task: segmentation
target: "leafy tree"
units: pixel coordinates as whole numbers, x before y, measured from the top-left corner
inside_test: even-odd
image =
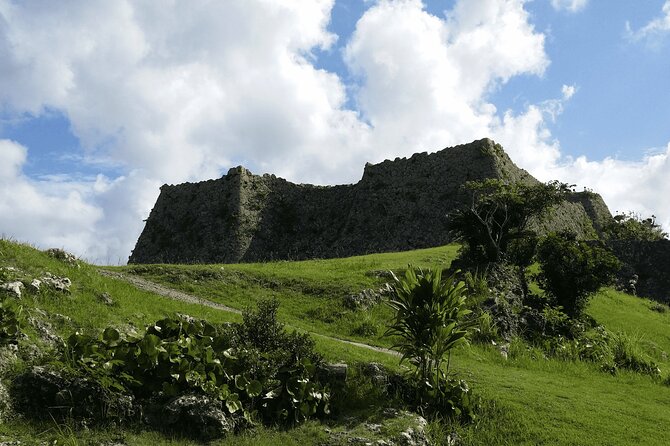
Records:
[[[630,212],[616,215],[610,223],[606,225],[603,229],[604,234],[607,239],[618,240],[634,240],[655,241],[669,238],[668,235],[659,224],[656,223],[656,218],[654,215],[643,219],[640,215]]]
[[[541,270],[538,276],[540,286],[556,300],[556,304],[562,307],[566,314],[574,318],[581,316],[590,296],[602,287],[612,282],[615,274],[620,267],[620,263],[612,253],[600,246],[577,240],[573,234],[562,233],[558,234],[554,233],[547,236],[538,244],[537,256]]]
[[[534,219],[542,219],[548,210],[565,199],[566,195],[572,191],[572,186],[555,181],[547,183],[531,184],[520,182],[508,183],[498,179],[486,179],[488,180],[467,182],[465,186],[471,193],[470,205],[456,211],[450,215],[451,230],[465,243],[468,255],[476,262],[500,262],[508,253],[508,249],[513,241],[534,236],[533,232],[529,230],[529,224]],[[534,253],[534,245],[520,244],[515,253],[517,264],[528,264]]]

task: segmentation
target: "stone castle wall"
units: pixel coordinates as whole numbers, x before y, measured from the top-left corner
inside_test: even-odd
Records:
[[[429,154],[422,153],[377,164],[366,164],[361,181],[354,185],[324,186],[294,184],[273,175],[255,176],[242,167],[232,169],[221,179],[171,186],[165,185],[130,258],[129,263],[226,263],[286,259],[326,258],[438,246],[450,242],[447,214],[469,200],[461,186],[467,181],[499,177],[509,181],[537,181],[525,171],[516,167],[499,145],[487,139]],[[609,212],[598,195],[577,197],[556,210],[549,221],[540,225],[542,230],[571,229],[583,237],[591,237],[595,234],[589,206]]]
[[[634,275],[638,275],[635,290],[637,295],[649,298],[670,304],[670,240],[648,241],[626,240],[611,240],[606,243],[613,252],[624,264],[619,274],[619,282],[624,289]]]

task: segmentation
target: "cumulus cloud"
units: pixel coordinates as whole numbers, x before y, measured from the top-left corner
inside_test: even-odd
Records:
[[[442,18],[428,13],[420,0],[378,0],[364,12],[348,42],[342,42],[344,62],[355,81],[347,86],[338,75],[315,67],[316,49],[331,50],[339,37],[327,31],[334,0],[249,0],[242,2],[176,2],[158,5],[154,2],[82,0],[51,7],[41,2],[0,0],[0,107],[11,114],[38,116],[50,108],[64,113],[83,147],[82,160],[114,165],[123,176],[81,179],[59,176],[28,179],[22,172],[30,150],[6,139],[0,143],[0,180],[13,187],[0,190],[0,233],[46,245],[62,246],[99,263],[116,263],[126,259],[157,196],[159,184],[209,179],[240,163],[257,173],[272,172],[294,181],[332,184],[359,180],[364,163],[454,145],[489,136],[501,142],[516,163],[543,179],[584,177],[597,183],[607,169],[619,169],[622,175],[648,175],[638,198],[647,207],[660,204],[642,191],[669,168],[653,156],[640,162],[565,160],[548,127],[578,89],[565,84],[556,97],[528,106],[521,113],[498,111],[489,98],[516,75],[542,76],[550,63],[544,47],[545,36],[533,28],[524,0],[459,0]],[[626,205],[625,193],[611,187],[607,198]],[[586,3],[573,0],[574,9]]]
[[[655,214],[666,231],[670,228],[670,185],[667,179],[670,174],[670,142],[665,149],[656,153],[645,155],[641,161],[626,161],[613,158],[607,158],[601,161],[590,161],[585,157],[580,157],[562,165],[557,165],[552,168],[551,175],[564,181],[576,183],[600,193],[609,205],[612,212],[622,212],[635,211],[645,217]]]
[[[584,9],[587,4],[589,0],[551,0],[551,3],[554,9],[559,10],[563,10],[568,11],[573,13]]]
[[[370,138],[378,159],[391,153],[409,154],[415,151],[461,143],[498,132],[500,125],[495,106],[485,100],[488,94],[515,75],[524,74],[542,74],[549,63],[544,50],[544,36],[533,29],[522,1],[481,0],[459,1],[444,20],[429,14],[418,0],[381,1],[367,11],[359,21],[352,37],[345,50],[345,59],[352,72],[360,78],[356,96],[361,114],[373,126]]]
[[[667,0],[662,7],[662,15],[659,17],[652,20],[643,27],[637,30],[633,30],[629,22],[626,23],[626,29],[628,37],[632,40],[638,40],[655,38],[666,33],[670,32],[670,0]]]
[[[14,141],[3,139],[0,143],[0,234],[22,240],[28,240],[39,245],[46,245],[59,247],[65,246],[81,254],[95,244],[95,236],[91,230],[102,215],[101,210],[90,204],[85,191],[91,190],[90,185],[80,184],[62,184],[57,189],[52,182],[48,184],[29,180],[22,173],[22,167],[26,160],[27,149]]]

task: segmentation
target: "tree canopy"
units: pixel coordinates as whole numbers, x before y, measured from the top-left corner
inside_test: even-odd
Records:
[[[505,256],[512,241],[534,237],[535,233],[529,230],[529,224],[533,218],[542,220],[549,209],[563,201],[572,190],[573,186],[556,181],[545,183],[530,184],[522,182],[508,182],[498,179],[485,179],[487,180],[466,182],[465,187],[471,195],[470,205],[454,211],[450,216],[451,229],[466,246],[469,257],[478,262],[499,262]]]

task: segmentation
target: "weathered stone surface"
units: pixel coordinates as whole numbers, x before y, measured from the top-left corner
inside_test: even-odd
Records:
[[[228,433],[233,432],[235,425],[234,421],[226,415],[221,402],[202,395],[184,395],[174,399],[165,406],[163,413],[162,424],[167,428],[178,431],[203,440],[210,440],[221,437]]]
[[[393,293],[393,288],[388,282],[378,289],[363,289],[360,293],[346,296],[343,299],[343,305],[347,308],[353,310],[363,310],[371,308],[382,301],[384,297]]]
[[[29,287],[30,290],[34,292],[39,292],[42,282],[38,279],[33,279],[30,284]]]
[[[619,285],[624,291],[631,292],[630,286],[633,280],[635,294],[666,303],[670,303],[670,240],[648,241],[611,240],[606,244],[624,264],[618,276]]]
[[[255,176],[242,167],[231,169],[222,179],[176,185],[164,185],[130,258],[129,263],[207,263],[338,257],[376,252],[398,251],[444,245],[452,240],[448,224],[448,213],[467,202],[469,197],[462,187],[465,181],[498,178],[508,181],[538,182],[534,178],[514,164],[499,145],[487,138],[430,154],[420,153],[410,157],[366,165],[362,178],[356,185],[322,186],[294,184],[273,175]],[[601,198],[593,193],[581,193],[557,209],[551,219],[540,226],[545,230],[570,229],[583,238],[595,237],[593,216],[609,214]]]
[[[12,411],[12,407],[11,400],[9,393],[6,388],[2,382],[0,382],[0,423],[6,420],[10,415]]]
[[[109,293],[105,292],[102,293],[98,295],[98,300],[99,300],[106,305],[110,306],[114,305],[114,301]]]
[[[18,298],[21,298],[22,292],[22,290],[24,287],[23,283],[19,281],[13,281],[15,282],[11,282],[0,284],[0,290],[4,290],[8,292]]]
[[[336,363],[334,364],[320,364],[317,370],[317,377],[319,382],[327,383],[332,387],[338,388],[343,388],[346,383],[348,368],[348,364],[344,363]]]
[[[47,272],[44,277],[41,278],[41,282],[47,286],[57,291],[65,293],[70,293],[70,288],[72,284],[70,279],[66,277],[61,277],[50,274],[52,273]]]
[[[89,420],[93,422],[107,420],[124,419],[135,413],[132,396],[111,393],[92,380],[67,375],[55,370],[43,367],[35,366],[18,376],[14,381],[10,391],[16,410],[32,418],[50,420],[54,419],[59,420],[72,418]]]
[[[45,251],[48,255],[56,259],[75,267],[80,267],[78,262],[76,256],[62,249],[56,248],[52,248]]]

